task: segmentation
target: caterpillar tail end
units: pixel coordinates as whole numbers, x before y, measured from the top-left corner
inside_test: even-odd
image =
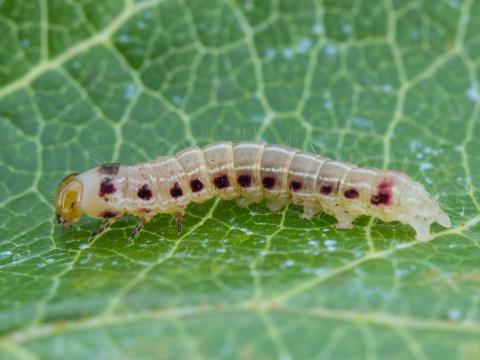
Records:
[[[442,226],[446,228],[451,228],[452,224],[447,214],[443,211],[439,209],[435,217],[415,217],[411,219],[410,224],[414,229],[416,233],[416,240],[423,242],[427,242],[433,240],[434,236],[430,231],[430,227],[433,222],[437,222]]]
[[[439,210],[436,219],[435,217],[435,221],[445,228],[450,228],[453,226],[449,217],[443,210]]]

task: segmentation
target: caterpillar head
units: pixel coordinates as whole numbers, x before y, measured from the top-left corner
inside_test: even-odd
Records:
[[[80,201],[82,194],[82,184],[77,178],[78,173],[71,173],[63,179],[59,186],[57,191],[55,203],[56,219],[59,224],[63,224],[66,228],[79,220],[83,214],[80,205]]]

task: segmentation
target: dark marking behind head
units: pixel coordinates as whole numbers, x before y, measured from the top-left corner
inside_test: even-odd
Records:
[[[120,165],[119,163],[111,163],[109,164],[104,164],[99,167],[99,172],[102,174],[113,175],[117,175]]]
[[[141,188],[138,190],[137,195],[140,199],[145,200],[150,200],[152,196],[152,192],[148,184],[143,184]]]
[[[99,192],[99,196],[102,197],[106,195],[107,194],[111,194],[115,192],[116,190],[111,178],[105,177],[100,184]]]
[[[226,188],[230,186],[230,183],[227,175],[220,175],[222,176],[215,177],[213,180],[214,185],[218,188],[221,189]]]

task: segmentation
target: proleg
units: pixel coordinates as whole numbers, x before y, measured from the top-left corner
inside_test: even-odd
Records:
[[[134,237],[156,214],[163,213],[171,214],[177,221],[177,228],[181,232],[183,215],[190,202],[200,203],[216,197],[226,200],[235,199],[240,206],[245,206],[265,200],[272,211],[278,211],[290,202],[304,206],[302,217],[308,219],[322,212],[332,215],[337,219],[337,228],[349,229],[356,218],[363,215],[376,217],[386,222],[396,221],[413,226],[418,241],[430,241],[433,237],[430,231],[430,225],[435,222],[447,228],[452,226],[449,217],[422,185],[401,172],[358,167],[352,164],[336,161],[288,147],[255,142],[219,142],[201,148],[191,147],[171,156],[162,156],[150,162],[132,165],[106,164],[82,173],[73,173],[63,179],[58,189],[55,204],[57,222],[68,226],[78,221],[83,214],[104,220],[102,230],[126,214],[136,216],[139,220],[132,233]]]

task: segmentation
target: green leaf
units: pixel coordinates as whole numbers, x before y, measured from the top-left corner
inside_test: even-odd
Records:
[[[5,359],[122,358],[265,358],[475,359],[480,352],[480,0],[244,1],[147,0],[143,1],[4,1],[0,3],[0,357]],[[214,200],[188,208],[183,235],[177,237],[172,219],[164,215],[154,219],[132,244],[126,238],[136,219],[126,217],[99,237],[89,241],[89,235],[99,222],[85,218],[74,228],[64,229],[55,224],[52,204],[57,184],[69,172],[86,170],[105,162],[118,161],[127,164],[150,160],[161,154],[171,154],[191,144],[203,145],[218,140],[260,140],[289,145],[362,166],[397,169],[424,183],[450,216],[455,227],[448,230],[434,225],[435,240],[419,244],[408,226],[365,218],[358,219],[353,230],[336,230],[331,216],[321,215],[310,221],[298,219],[302,209],[293,205],[278,213],[269,213],[263,204],[241,209],[232,202]]]

